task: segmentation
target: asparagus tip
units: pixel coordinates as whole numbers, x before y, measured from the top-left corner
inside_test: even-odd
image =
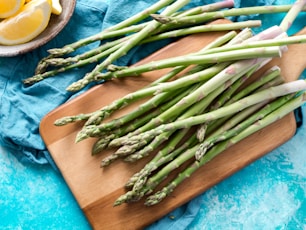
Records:
[[[162,15],[156,14],[151,14],[151,17],[155,20],[163,24],[166,24],[171,22],[170,18]]]

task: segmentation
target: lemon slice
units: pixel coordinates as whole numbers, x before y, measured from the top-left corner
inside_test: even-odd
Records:
[[[62,7],[60,1],[58,0],[50,0],[52,5],[52,13],[56,15],[60,15],[62,11]],[[33,0],[25,0],[25,2],[29,2]]]
[[[49,22],[51,15],[51,10],[52,8],[50,2],[47,0],[32,0],[23,7],[19,13],[14,16],[5,19],[0,22],[0,44],[7,45],[14,45],[28,42],[40,34],[47,26]]]
[[[15,14],[21,9],[25,2],[25,0],[0,0],[0,18],[6,18],[11,16]]]
[[[62,11],[62,7],[59,1],[60,0],[52,0],[52,13],[56,15],[60,15]]]

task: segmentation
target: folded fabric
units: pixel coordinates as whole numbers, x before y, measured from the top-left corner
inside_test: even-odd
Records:
[[[22,84],[22,80],[33,75],[35,67],[40,59],[46,56],[48,48],[61,47],[64,45],[96,33],[123,20],[153,4],[151,0],[139,1],[120,0],[118,1],[78,0],[73,17],[63,31],[51,41],[45,45],[29,53],[15,57],[5,58],[0,58],[0,91],[1,101],[0,120],[1,124],[0,129],[0,143],[5,146],[10,148],[21,161],[31,162],[41,164],[45,164],[52,161],[48,152],[39,134],[39,124],[41,119],[49,112],[76,95],[66,91],[66,87],[71,83],[84,76],[94,66],[88,66],[60,74],[58,76],[47,79],[32,86],[26,87]],[[148,45],[142,46],[140,50],[135,48],[116,63],[122,65],[128,65],[134,63],[163,46],[170,41],[164,41]],[[211,3],[217,0],[204,1],[194,0],[187,6],[190,7]],[[254,5],[252,1],[236,0],[235,7]],[[79,52],[84,51],[100,44],[97,42],[86,47],[82,48]],[[256,4],[261,5],[274,3],[270,0],[265,1],[257,1]],[[233,20],[242,20],[238,18]]]
[[[66,91],[66,87],[71,83],[84,76],[93,66],[89,66],[60,74],[58,76],[47,79],[32,86],[26,87],[22,84],[22,80],[32,75],[39,60],[46,56],[49,48],[59,47],[96,33],[127,18],[152,4],[151,0],[134,1],[128,0],[118,0],[114,1],[100,0],[78,0],[74,14],[70,21],[63,31],[51,41],[45,45],[29,53],[15,57],[5,58],[0,58],[0,144],[9,148],[21,161],[42,164],[52,163],[49,153],[44,143],[39,134],[39,124],[41,119],[50,111],[77,95]],[[201,198],[198,197],[182,207],[177,209],[171,213],[176,218],[172,219],[167,216],[149,227],[147,229],[158,229],[165,225],[170,229],[185,229],[189,226],[196,216],[200,207],[199,203]],[[165,45],[168,41],[164,41],[149,45],[144,46],[139,49],[134,49],[128,54],[119,60],[117,64],[122,65],[128,65],[136,62],[156,50]],[[294,2],[290,0],[280,0],[275,3],[273,0],[263,0],[259,1],[243,0],[235,0],[235,7],[271,4],[290,4]],[[198,0],[193,0],[188,6],[202,5],[217,1],[212,0],[208,1]],[[279,18],[275,17],[272,20],[265,18],[264,25],[266,27],[279,22]],[[81,49],[80,52],[99,45],[97,42]],[[245,20],[246,16],[233,18],[231,19],[235,21]],[[88,89],[86,88],[80,93]]]

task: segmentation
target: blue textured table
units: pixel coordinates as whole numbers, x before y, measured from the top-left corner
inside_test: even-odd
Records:
[[[189,220],[188,229],[306,229],[306,143],[306,124],[302,122],[295,136],[288,142],[207,191],[183,207],[174,211],[148,228],[153,229],[163,226],[169,229],[181,229],[180,219]],[[0,147],[0,229],[89,229],[91,228],[61,175],[48,165],[35,165],[20,162],[9,149]],[[262,17],[264,25],[273,24],[270,20],[277,22],[277,18]],[[302,113],[306,114],[306,107],[302,106]],[[301,28],[296,27],[294,32]],[[192,209],[198,207],[196,212]]]

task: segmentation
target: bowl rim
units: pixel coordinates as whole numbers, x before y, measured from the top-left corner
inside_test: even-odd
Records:
[[[32,40],[26,43],[17,45],[10,46],[0,45],[0,57],[10,57],[15,56],[26,53],[35,49],[45,44],[54,38],[67,24],[72,16],[73,15],[76,4],[76,0],[70,0],[68,1],[66,0],[62,1],[61,2],[63,9],[61,14],[60,15],[56,15],[52,14],[49,23],[49,25],[55,25],[53,26],[47,26],[47,27],[42,33]]]

